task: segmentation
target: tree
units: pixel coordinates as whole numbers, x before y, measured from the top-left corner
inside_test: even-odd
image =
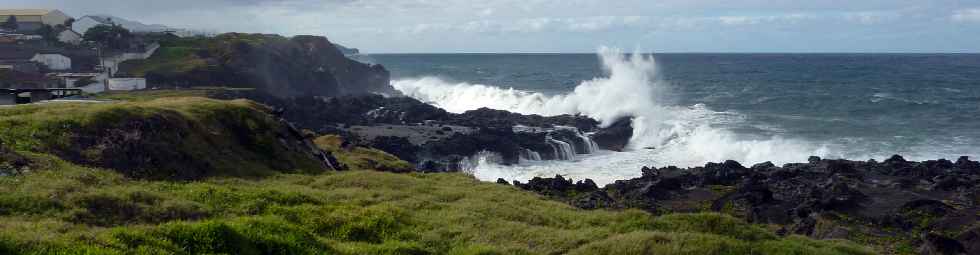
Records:
[[[98,25],[86,31],[83,37],[86,41],[96,42],[100,44],[104,47],[107,47],[111,49],[123,49],[128,48],[132,35],[130,31],[118,25]]]
[[[57,42],[58,40],[58,33],[57,33],[55,28],[49,25],[44,25],[34,31],[34,34],[42,36],[43,39],[50,42]]]
[[[0,24],[0,27],[9,31],[15,31],[19,29],[19,25],[16,16],[11,15],[8,18],[4,23]]]

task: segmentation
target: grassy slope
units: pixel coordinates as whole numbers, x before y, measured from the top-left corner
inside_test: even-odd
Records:
[[[35,147],[15,146],[36,162],[27,174],[0,177],[0,254],[131,254],[188,254],[211,253],[242,254],[669,254],[869,254],[864,249],[839,241],[816,241],[798,237],[780,238],[761,228],[718,214],[681,214],[656,217],[641,211],[585,211],[504,185],[480,182],[463,174],[396,174],[367,171],[316,174],[277,174],[260,178],[217,177],[195,182],[147,181],[127,178],[114,171],[78,166],[54,157]],[[84,114],[117,107],[169,109],[191,115],[210,104],[249,104],[241,101],[225,102],[200,99],[169,99],[109,105],[66,105],[20,106],[1,110],[0,123],[17,122],[29,126],[45,126],[51,117],[40,112],[58,113],[67,109]],[[338,158],[357,168],[372,166],[365,159],[382,164],[406,164],[369,149],[348,151],[336,149],[336,137],[320,138],[320,145],[338,150]],[[21,131],[9,132],[10,125],[0,129],[0,137],[24,141],[36,140],[34,134]]]
[[[207,64],[205,60],[198,57],[195,52],[201,50],[200,48],[177,46],[163,46],[150,58],[143,60],[132,60],[123,62],[119,67],[120,72],[137,77],[143,77],[150,71],[160,72],[162,74],[175,74],[205,67]]]
[[[112,162],[128,156],[170,155],[157,168],[137,169],[133,172],[165,170],[169,173],[180,173],[185,162],[209,166],[210,175],[259,176],[277,171],[277,167],[288,165],[302,172],[317,172],[322,166],[312,158],[296,154],[279,145],[277,134],[278,123],[263,111],[263,107],[246,100],[223,101],[200,98],[177,97],[127,102],[93,104],[87,103],[58,103],[0,108],[0,141],[15,150],[60,155],[80,154],[74,162],[85,161],[97,166],[106,165],[99,162]],[[155,140],[143,143],[132,143],[128,146],[138,146],[139,152],[121,156],[119,151],[100,146],[104,144],[124,148],[127,141]],[[82,147],[77,141],[84,138],[101,139],[110,135],[119,140],[107,141],[88,147]],[[166,178],[149,173],[147,177]],[[150,130],[134,131],[138,126]],[[152,126],[162,126],[155,130]]]

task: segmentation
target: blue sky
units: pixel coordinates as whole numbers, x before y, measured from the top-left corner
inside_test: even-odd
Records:
[[[4,8],[57,8],[75,16],[90,14],[108,14],[149,23],[157,23],[177,27],[223,32],[227,31],[325,35],[334,41],[374,53],[387,52],[594,52],[600,45],[657,52],[980,52],[980,1],[926,0],[823,0],[815,1],[781,0],[443,0],[171,0],[164,1],[77,0],[4,0]]]

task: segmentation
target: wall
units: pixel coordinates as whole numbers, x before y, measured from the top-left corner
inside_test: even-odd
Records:
[[[116,91],[120,90],[125,91],[146,89],[146,79],[142,78],[112,78],[108,80],[109,90]]]

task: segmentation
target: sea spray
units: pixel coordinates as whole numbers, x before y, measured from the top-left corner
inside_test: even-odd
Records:
[[[603,48],[598,53],[606,76],[583,81],[570,93],[551,96],[545,94],[487,85],[464,83],[449,83],[437,78],[429,77],[393,81],[393,86],[403,94],[457,113],[485,107],[527,114],[551,115],[570,114],[581,114],[597,119],[605,126],[623,117],[632,117],[634,132],[628,147],[634,151],[641,151],[645,148],[657,148],[651,153],[642,153],[643,157],[632,157],[628,161],[638,169],[641,165],[668,164],[682,166],[700,165],[706,162],[733,159],[749,164],[767,161],[785,163],[804,160],[811,155],[827,155],[827,149],[804,141],[775,137],[747,139],[727,130],[717,128],[718,124],[731,121],[730,117],[738,113],[712,111],[703,105],[682,106],[665,103],[669,101],[665,96],[670,89],[668,84],[659,78],[656,63],[652,56],[641,54],[623,54],[618,50]],[[552,142],[556,155],[565,160],[575,160],[575,155],[567,156],[566,146]],[[603,160],[618,160],[615,155]]]

